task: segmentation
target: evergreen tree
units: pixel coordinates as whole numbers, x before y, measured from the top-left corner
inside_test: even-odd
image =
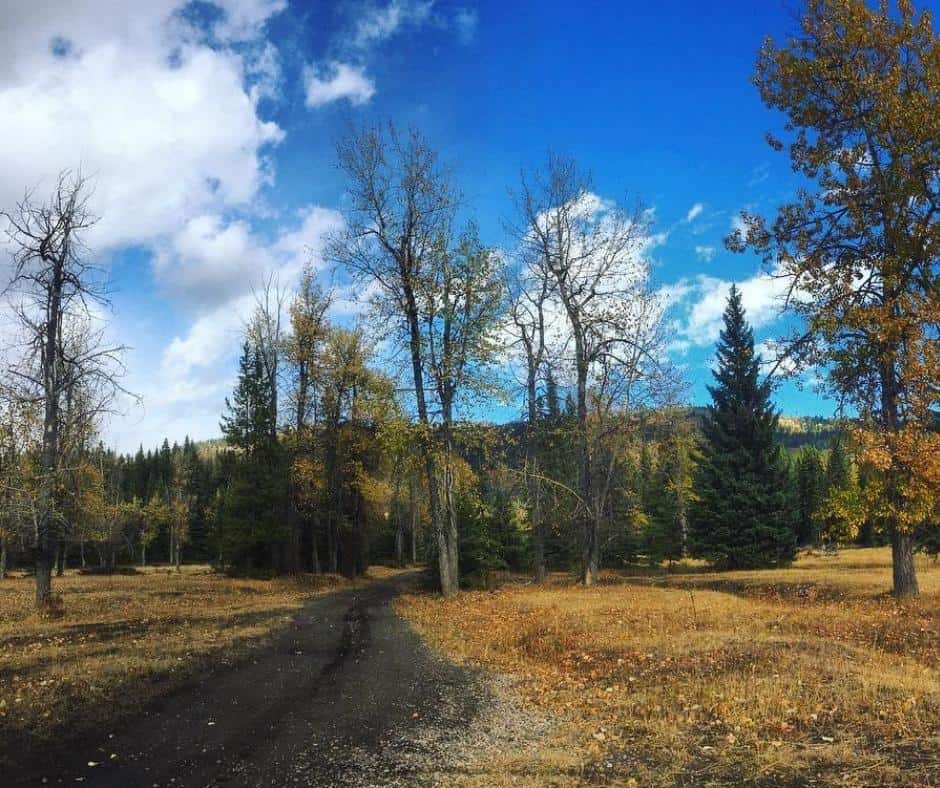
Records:
[[[798,544],[807,545],[819,543],[816,525],[816,516],[825,493],[825,471],[821,453],[812,445],[802,450],[796,462],[795,481],[797,509],[797,518],[796,529]]]
[[[660,446],[659,455],[652,485],[647,494],[649,500],[648,555],[651,562],[674,561],[682,558],[684,546],[684,527],[688,501],[687,474],[685,457],[678,435],[670,434]]]
[[[545,395],[545,402],[546,406],[545,415],[552,420],[557,420],[561,414],[561,405],[559,392],[557,383],[550,368],[546,374]]]
[[[693,555],[705,558],[724,568],[755,568],[788,564],[795,555],[796,541],[789,510],[786,461],[775,438],[778,416],[771,403],[769,383],[759,381],[760,358],[755,355],[753,334],[746,320],[739,289],[732,285],[717,350],[716,385],[709,387],[712,400],[705,419],[699,460],[694,479],[695,503],[690,512],[690,547]]]
[[[265,371],[260,351],[246,341],[239,362],[238,380],[231,399],[226,398],[226,411],[220,425],[229,445],[237,450],[231,466],[231,474],[218,500],[214,518],[216,546],[225,561],[242,569],[278,569],[281,563],[287,498],[287,471],[275,428],[270,387],[273,383]]]

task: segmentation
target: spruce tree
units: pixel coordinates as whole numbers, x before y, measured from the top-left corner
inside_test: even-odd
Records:
[[[818,544],[819,536],[816,525],[816,516],[825,494],[825,471],[821,453],[812,445],[803,449],[797,459],[795,487],[796,487],[797,517],[796,528],[798,543],[802,545]]]
[[[687,490],[685,481],[686,465],[681,444],[677,435],[671,433],[660,445],[652,486],[647,492],[649,503],[648,547],[647,551],[649,559],[654,564],[664,560],[673,561],[682,558],[684,546],[684,522],[687,505]]]
[[[723,568],[755,568],[785,565],[795,557],[796,541],[789,508],[787,468],[783,454],[775,439],[778,416],[771,403],[769,383],[760,381],[760,358],[755,354],[752,330],[746,320],[739,289],[732,285],[724,317],[724,327],[718,343],[714,386],[708,387],[712,400],[705,417],[699,460],[694,479],[695,503],[690,512],[690,546],[692,554],[706,559]]]
[[[278,569],[281,557],[287,495],[284,455],[278,442],[271,406],[270,378],[266,375],[259,350],[246,341],[239,362],[238,380],[231,399],[226,398],[226,412],[220,426],[229,445],[236,449],[227,483],[221,493],[216,512],[216,537],[217,545],[226,561],[243,569]]]

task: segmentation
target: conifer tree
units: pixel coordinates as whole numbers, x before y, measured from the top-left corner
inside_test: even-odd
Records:
[[[274,416],[271,406],[271,377],[266,374],[260,350],[246,341],[239,362],[238,380],[231,399],[226,399],[226,412],[220,425],[229,445],[236,449],[231,476],[220,496],[215,517],[217,546],[226,560],[247,569],[279,568],[287,497],[286,473],[274,423]]]
[[[816,517],[825,492],[825,471],[821,453],[813,446],[808,446],[802,450],[796,461],[795,481],[797,509],[796,514],[797,519],[796,528],[798,544],[805,545],[815,544],[819,541],[816,526]]]
[[[678,436],[671,433],[660,445],[657,464],[653,476],[653,483],[646,493],[649,499],[648,555],[651,562],[674,561],[682,558],[684,546],[684,530],[688,499],[688,490],[686,480],[686,463],[682,446]]]
[[[705,558],[724,568],[755,568],[788,564],[795,555],[796,541],[789,512],[787,469],[782,452],[775,439],[778,416],[771,403],[769,382],[759,380],[760,358],[755,354],[753,334],[746,320],[740,291],[732,285],[717,350],[716,385],[708,387],[712,398],[703,426],[703,439],[694,481],[695,503],[690,513],[690,545],[693,555]]]

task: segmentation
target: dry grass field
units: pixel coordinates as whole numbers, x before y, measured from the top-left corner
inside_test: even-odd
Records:
[[[845,550],[837,556],[804,556],[791,568],[773,571],[713,573],[688,564],[669,574],[606,574],[602,585],[592,589],[573,588],[570,577],[557,575],[542,589],[519,580],[492,592],[469,592],[447,602],[426,594],[400,598],[399,609],[428,640],[450,656],[512,675],[528,707],[556,720],[556,731],[537,748],[511,748],[482,765],[469,784],[529,784],[706,785],[713,784],[940,785],[940,565],[919,558],[921,599],[900,602],[887,595],[891,576],[889,550]]]
[[[33,612],[33,578],[15,575],[0,582],[0,742],[35,744],[64,729],[72,733],[110,722],[157,695],[167,693],[200,668],[233,662],[287,623],[292,613],[310,596],[349,584],[335,576],[305,576],[272,581],[228,578],[213,573],[208,567],[185,566],[180,573],[164,568],[149,568],[132,575],[83,575],[70,571],[53,583],[61,602],[61,614],[51,619]]]

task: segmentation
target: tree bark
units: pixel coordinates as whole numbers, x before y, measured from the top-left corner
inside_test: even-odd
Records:
[[[408,268],[404,266],[405,280],[404,292],[409,331],[409,339],[413,378],[419,422],[424,433],[421,438],[428,488],[431,523],[437,546],[441,595],[448,597],[456,595],[459,591],[459,580],[457,560],[456,523],[445,525],[445,517],[438,485],[442,481],[446,493],[451,487],[448,483],[446,466],[444,479],[439,479],[439,468],[433,452],[430,421],[428,413],[424,384],[424,368],[421,350],[422,339],[417,306],[414,291],[407,279]],[[445,428],[448,423],[445,413]],[[445,453],[450,448],[445,446]]]
[[[895,529],[892,534],[893,594],[897,597],[915,597],[919,595],[919,587],[916,575],[914,560],[914,543],[913,538],[910,534],[901,532]]]
[[[411,558],[411,565],[417,565],[417,537],[418,509],[416,496],[415,481],[410,475],[408,480],[409,496],[410,538]]]
[[[316,527],[312,527],[311,532],[311,557],[312,571],[316,574],[321,574],[321,567],[318,546],[318,536]]]
[[[404,534],[403,525],[398,517],[396,524],[395,541],[396,564],[399,568],[404,566]]]
[[[338,559],[337,530],[335,522],[335,518],[331,517],[327,530],[328,573],[336,574],[338,570]]]

